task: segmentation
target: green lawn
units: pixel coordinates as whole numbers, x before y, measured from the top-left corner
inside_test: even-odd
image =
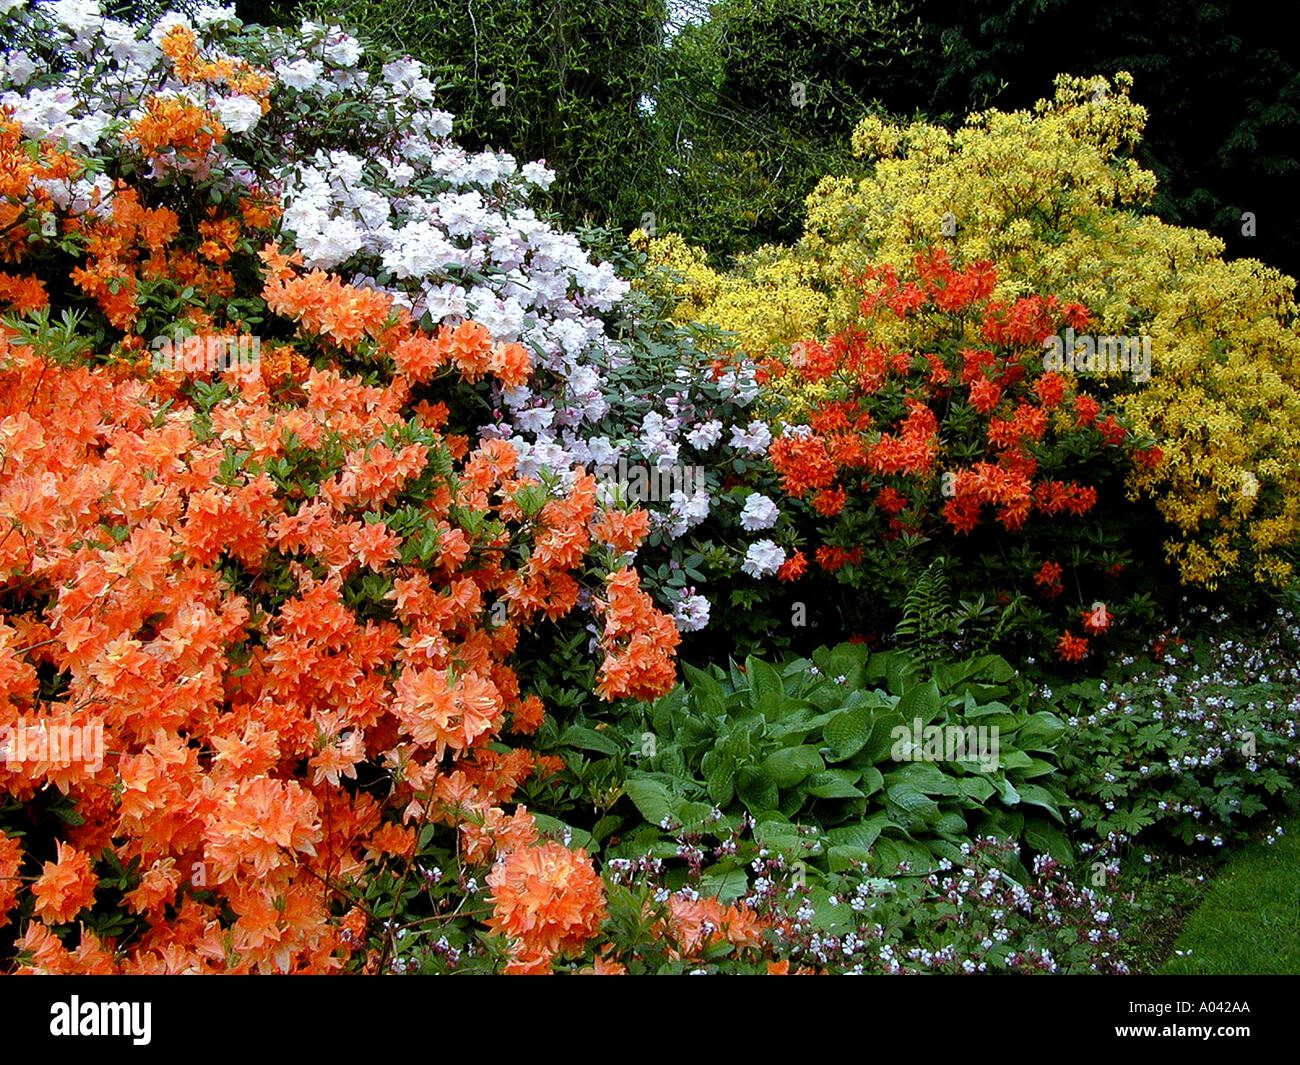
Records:
[[[1285,836],[1271,845],[1255,842],[1227,861],[1198,909],[1188,919],[1173,949],[1184,954],[1172,953],[1160,970],[1163,974],[1219,975],[1300,974],[1300,819],[1292,818],[1284,824]]]

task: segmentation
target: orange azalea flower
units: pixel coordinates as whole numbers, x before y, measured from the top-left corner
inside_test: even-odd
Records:
[[[1065,631],[1059,639],[1057,649],[1062,660],[1070,662],[1079,661],[1087,655],[1089,650],[1089,644],[1086,638],[1076,637]]]
[[[558,842],[548,841],[538,845],[519,848],[509,853],[487,877],[494,914],[486,922],[494,932],[509,937],[526,953],[546,958],[579,950],[598,933],[606,915],[603,886],[584,850],[571,851]]]
[[[514,731],[527,735],[535,734],[545,719],[545,708],[540,698],[535,695],[530,695],[519,703],[514,709],[512,716],[512,727]]]
[[[204,158],[214,146],[224,140],[226,131],[217,116],[183,99],[154,97],[145,102],[146,114],[131,125],[124,135],[126,139],[135,141],[148,159],[156,160],[173,151],[196,162]]]
[[[19,840],[8,836],[0,831],[0,929],[9,923],[11,912],[17,901],[20,884],[18,873],[23,861],[23,851]]]
[[[597,954],[591,965],[577,971],[579,975],[627,975],[628,971],[625,965],[615,960],[608,958],[608,951]]]
[[[1111,626],[1112,616],[1104,603],[1096,603],[1089,609],[1082,611],[1080,615],[1084,629],[1091,635],[1101,635],[1107,632]]]
[[[494,850],[500,855],[506,855],[515,850],[536,844],[539,838],[534,820],[521,805],[513,815],[508,816],[497,807],[490,808],[484,816],[483,826],[468,822],[461,826],[465,860],[471,863],[485,861]]]
[[[0,271],[0,300],[8,303],[16,314],[23,315],[43,308],[48,305],[48,295],[44,285],[39,279],[32,277],[16,277]]]
[[[56,925],[70,921],[84,908],[92,904],[98,879],[93,872],[88,855],[61,841],[57,846],[57,861],[44,863],[42,874],[32,888],[37,916]]]
[[[604,896],[586,857],[553,855],[524,809],[505,815],[525,779],[562,771],[562,758],[501,749],[502,726],[535,731],[545,712],[507,663],[527,616],[558,616],[575,605],[597,528],[628,549],[642,536],[639,516],[602,517],[590,475],[527,524],[509,503],[520,487],[515,450],[505,441],[408,435],[445,430],[450,407],[411,395],[422,374],[523,380],[532,367],[524,352],[468,322],[427,337],[388,298],[303,269],[300,255],[262,248],[264,302],[299,328],[294,340],[264,344],[262,372],[200,408],[170,374],[154,374],[138,321],[157,312],[154,281],[187,295],[169,315],[200,337],[243,332],[217,308],[257,296],[239,287],[250,272],[233,266],[251,228],[271,225],[278,211],[257,192],[206,214],[151,206],[155,191],[118,182],[107,210],[56,220],[84,249],[71,277],[126,338],[109,337],[95,356],[58,365],[0,338],[0,499],[13,535],[0,536],[0,568],[42,577],[20,614],[0,612],[0,710],[31,712],[43,669],[70,678],[50,714],[103,723],[105,764],[95,771],[75,763],[6,774],[9,799],[28,803],[46,783],[64,789],[82,817],[32,890],[38,911],[21,942],[34,972],[335,972],[366,930],[329,912],[323,886],[364,883],[384,853],[407,854],[423,817],[447,826],[473,857],[509,854],[519,875],[497,891],[501,920],[521,923],[511,967],[540,970],[599,928]],[[676,631],[627,570],[610,581],[604,602],[605,695],[658,694],[672,686]],[[31,233],[11,196],[59,214],[38,181],[79,172],[85,163],[47,147],[28,157],[15,124],[0,117],[0,254],[18,258],[9,227]],[[209,160],[224,132],[203,109],[179,100],[153,102],[127,138],[153,160]],[[140,883],[106,900],[144,918],[131,937],[113,946],[62,928],[95,899],[94,855],[109,847],[119,862],[140,861]],[[250,92],[255,75],[222,58],[202,59],[193,40],[177,32],[167,47],[184,74]],[[418,518],[441,534],[432,556],[403,562],[391,510],[409,492]],[[0,921],[11,919],[25,852],[0,834]],[[346,786],[362,760],[392,773],[391,790]],[[36,282],[6,277],[0,308],[37,302]],[[340,348],[374,362],[368,384],[337,354]],[[489,624],[489,609],[508,602],[509,623]],[[371,587],[392,589],[382,608],[368,601]],[[353,581],[362,566],[379,579]]]
[[[629,511],[608,510],[604,513],[591,530],[595,538],[609,544],[619,553],[634,552],[648,534],[650,529],[649,514],[640,508]]]
[[[793,581],[803,576],[807,568],[807,560],[802,551],[796,550],[781,566],[777,572],[777,577],[783,581]]]
[[[507,343],[494,346],[489,357],[489,370],[506,386],[516,386],[524,384],[528,379],[532,370],[532,361],[527,351],[522,345],[515,343]]]
[[[815,436],[805,438],[784,437],[774,440],[769,449],[769,456],[774,468],[782,477],[783,486],[788,493],[797,498],[802,497],[812,490],[828,487],[834,480],[836,468],[827,453],[825,441]]]
[[[862,548],[847,549],[831,545],[823,545],[816,550],[815,555],[816,560],[821,567],[828,572],[833,572],[847,565],[855,565],[862,560]]]
[[[597,605],[604,615],[605,626],[602,641],[607,656],[601,667],[596,690],[600,697],[609,700],[621,697],[652,700],[672,689],[677,676],[671,662],[671,654],[681,640],[672,618],[654,608],[651,598],[640,590],[639,579],[634,571],[624,568],[607,578],[608,594],[606,601]]]
[[[385,823],[372,834],[369,841],[368,849],[376,855],[389,855],[399,857],[409,857],[414,854],[416,843],[416,834],[412,829],[391,823]]]
[[[1001,397],[1001,390],[997,384],[986,378],[981,377],[971,383],[969,401],[972,407],[981,414],[988,414],[996,407]]]
[[[719,942],[726,941],[738,946],[756,948],[763,945],[762,930],[766,925],[754,912],[740,905],[723,906],[715,897],[691,898],[681,892],[669,896],[667,904],[669,931],[676,946],[671,953],[681,957],[694,957],[706,948]]]
[[[1064,570],[1060,565],[1050,562],[1044,562],[1040,569],[1034,578],[1034,582],[1042,588],[1043,593],[1049,597],[1053,597],[1062,593],[1063,589],[1060,580]]]
[[[836,515],[843,509],[847,502],[847,493],[842,489],[825,489],[817,493],[812,500],[812,505],[819,514],[828,517]]]

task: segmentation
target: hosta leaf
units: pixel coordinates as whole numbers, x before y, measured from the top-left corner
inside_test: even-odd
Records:
[[[685,663],[683,668],[696,710],[699,714],[710,716],[722,716],[726,709],[726,698],[724,690],[718,680],[707,673]]]
[[[854,785],[861,775],[860,771],[844,771],[830,770],[811,774],[805,782],[805,787],[809,795],[818,798],[828,799],[851,798],[865,798],[864,793]]]
[[[1039,807],[1047,811],[1058,822],[1065,823],[1059,811],[1056,798],[1046,789],[1039,785],[1028,783],[1020,783],[1018,787],[1021,802],[1027,804]]]
[[[924,724],[931,721],[941,713],[942,705],[937,685],[932,680],[925,683],[915,685],[903,694],[894,710],[908,725],[918,719]]]
[[[613,738],[595,730],[577,726],[569,726],[560,737],[560,744],[601,753],[615,757],[620,752],[620,748]]]
[[[779,792],[776,784],[762,772],[755,767],[745,766],[738,770],[735,779],[736,794],[752,813],[759,813],[773,810],[779,805]]]
[[[907,783],[923,794],[930,795],[958,795],[960,791],[957,778],[948,775],[932,763],[914,762],[903,764],[897,769],[886,774],[884,778],[887,784]]]
[[[883,830],[891,824],[888,815],[881,812],[859,823],[830,829],[827,833],[827,838],[830,843],[839,846],[855,847],[865,851],[870,849]]]
[[[760,766],[761,771],[779,788],[792,787],[800,783],[810,774],[825,769],[825,764],[817,748],[809,745],[778,749],[767,757]]]
[[[859,752],[872,736],[873,720],[873,712],[864,706],[855,709],[843,711],[835,715],[823,728],[823,737],[830,748],[836,762],[844,760]]]
[[[1057,742],[1066,730],[1066,726],[1056,715],[1046,711],[1040,711],[1031,715],[1017,733],[1016,740],[1017,746],[1023,750],[1034,751],[1052,750]]]
[[[1046,853],[1061,863],[1073,862],[1073,851],[1068,838],[1063,831],[1039,816],[1025,820],[1024,840],[1037,851]]]
[[[983,776],[957,777],[957,784],[960,791],[966,798],[982,803],[995,794],[998,790],[988,778]]]
[[[940,811],[937,803],[908,783],[897,783],[887,787],[886,794],[889,800],[908,816],[910,822],[917,820],[927,823],[931,822],[939,816]]]
[[[745,871],[741,869],[734,869],[723,872],[710,874],[706,872],[702,879],[702,885],[705,894],[715,896],[724,903],[731,903],[743,896],[748,891],[748,879]]]
[[[779,670],[760,659],[751,656],[746,659],[745,668],[750,687],[751,695],[750,705],[757,709],[765,704],[772,705],[774,700],[780,700],[784,695],[784,686]]]

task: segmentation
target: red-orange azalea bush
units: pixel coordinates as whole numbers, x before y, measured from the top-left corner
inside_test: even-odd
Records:
[[[1069,328],[1087,331],[1087,308],[1035,295],[1004,304],[990,299],[997,275],[987,262],[955,268],[941,249],[916,258],[914,278],[900,278],[892,268],[865,271],[857,322],[824,341],[809,338],[794,345],[787,359],[770,361],[765,372],[788,425],[768,451],[786,494],[802,503],[808,531],[777,576],[797,581],[812,561],[860,592],[867,626],[898,618],[924,570],[942,574],[958,600],[967,620],[1002,635],[1026,626],[1073,659],[1086,652],[1087,638],[1107,632],[1112,616],[1130,624],[1145,616],[1146,600],[1121,585],[1134,561],[1151,562],[1155,545],[1142,537],[1141,504],[1124,496],[1123,478],[1132,465],[1161,462],[1159,451],[1134,435],[1081,375],[1044,371],[1044,340]],[[935,604],[915,604],[912,612],[934,612]],[[914,629],[935,618],[908,620]]]
[[[317,972],[388,969],[411,941],[432,935],[438,958],[535,971],[601,946],[605,890],[588,856],[547,839],[513,796],[522,780],[552,773],[554,762],[504,743],[541,725],[546,709],[510,664],[521,628],[573,611],[586,587],[605,653],[599,694],[653,698],[671,688],[676,630],[639,590],[637,575],[604,545],[624,549],[645,525],[599,505],[596,480],[580,468],[546,482],[520,474],[512,444],[455,431],[463,383],[489,377],[509,387],[529,379],[530,355],[473,321],[422,332],[391,296],[303,266],[273,240],[277,208],[256,182],[220,180],[225,129],[197,103],[152,99],[123,134],[121,158],[102,160],[23,140],[16,123],[0,120],[0,728],[0,789],[12,804],[0,831],[0,940],[21,972]],[[153,338],[173,336],[189,355],[256,338],[257,358],[234,367],[187,356],[156,370]],[[245,93],[264,92],[270,81],[251,69],[211,70],[178,38],[176,59],[195,75],[243,79]],[[59,186],[101,170],[111,179],[87,202],[57,195]]]

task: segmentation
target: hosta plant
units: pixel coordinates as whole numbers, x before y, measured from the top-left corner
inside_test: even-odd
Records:
[[[731,822],[748,816],[758,842],[830,873],[863,861],[874,873],[930,872],[941,859],[958,860],[961,845],[977,835],[998,834],[1067,860],[1071,853],[1063,826],[1055,747],[1065,726],[1054,715],[1030,707],[1029,695],[1006,662],[991,655],[929,669],[897,652],[872,653],[863,645],[845,644],[774,665],[757,658],[703,671],[686,666],[687,680],[668,695],[625,716],[604,730],[573,727],[558,736],[564,745],[604,754],[621,768],[627,814],[616,807],[592,829],[607,855],[633,855],[647,848],[660,854],[664,830],[708,824],[716,809]],[[726,878],[739,867],[726,858],[705,871],[710,878]],[[617,772],[606,783],[620,787]]]

